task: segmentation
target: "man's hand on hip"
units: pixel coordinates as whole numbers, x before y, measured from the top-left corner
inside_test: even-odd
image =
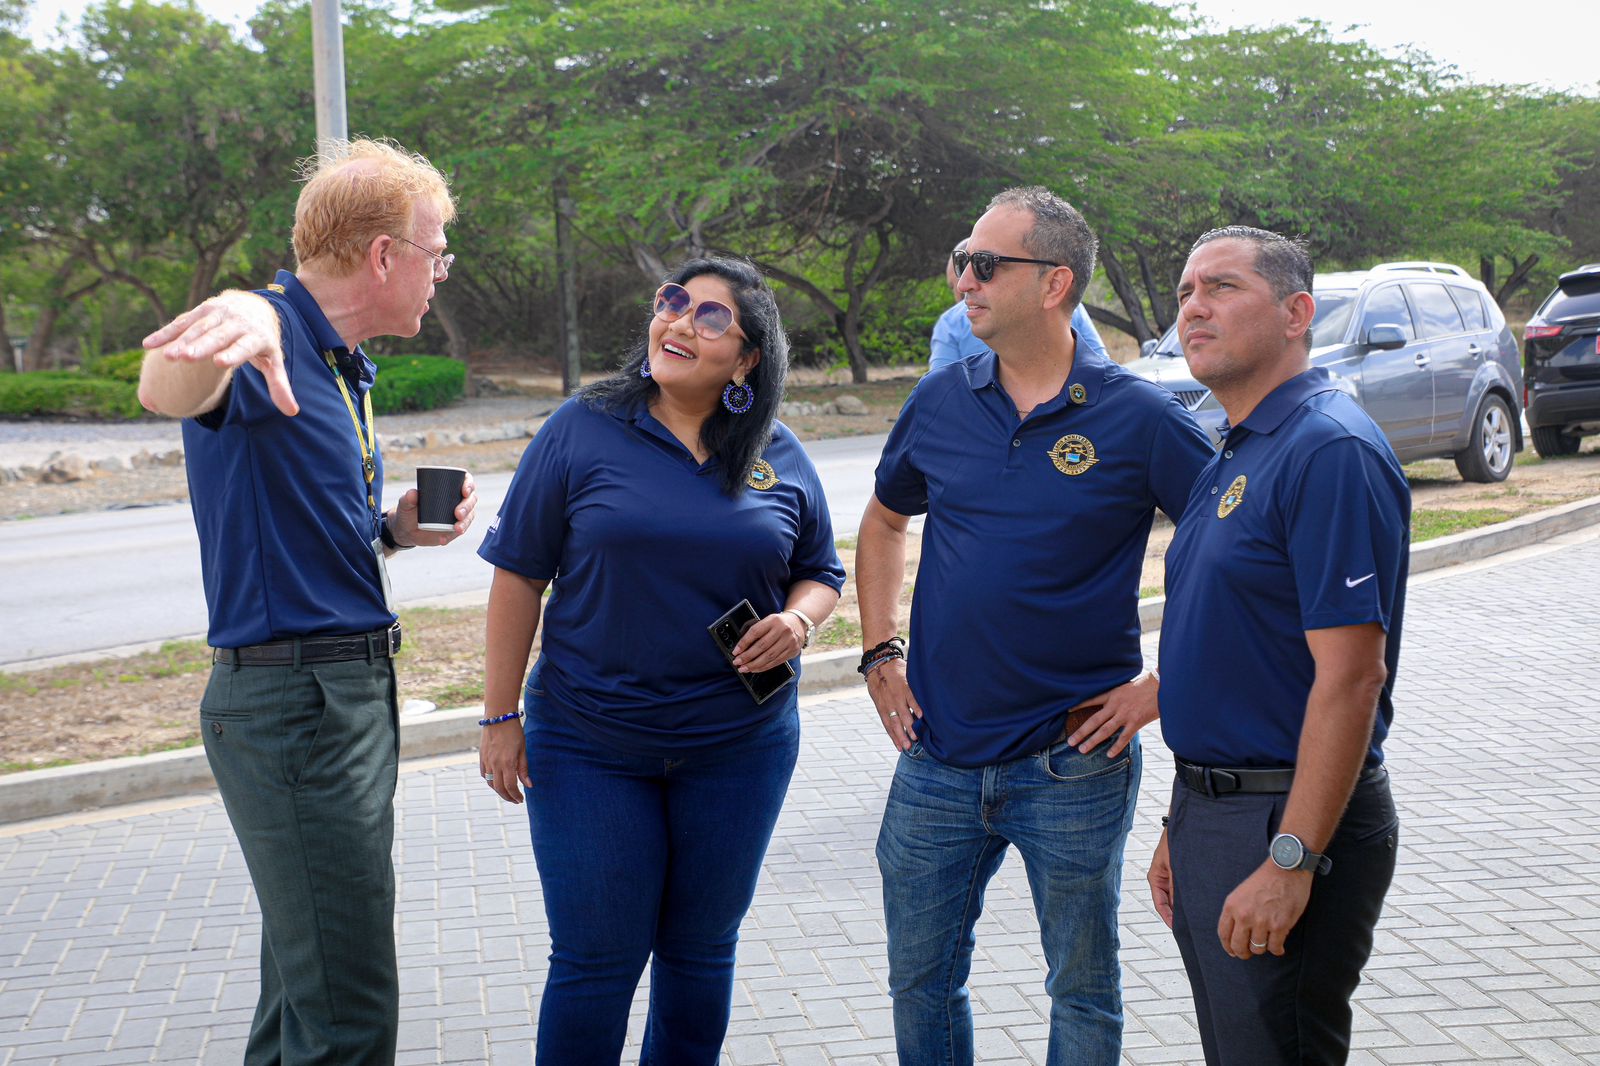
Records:
[[[1159,716],[1158,700],[1159,680],[1155,673],[1147,671],[1123,685],[1085,700],[1068,711],[1103,703],[1103,707],[1066,739],[1084,754],[1090,753],[1107,739],[1116,738],[1106,753],[1107,758],[1114,758],[1127,748],[1139,730]]]

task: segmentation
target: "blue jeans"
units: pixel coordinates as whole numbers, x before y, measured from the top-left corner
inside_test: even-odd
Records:
[[[786,711],[769,724],[720,749],[668,758],[625,755],[595,743],[531,685],[526,695],[530,827],[553,945],[539,1015],[535,1062],[552,1066],[614,1065],[620,1061],[631,1003],[647,960],[651,965],[650,1001],[640,1062],[645,1066],[716,1066],[729,1020],[738,929],[748,909],[799,751],[799,719],[792,686]]]
[[[1104,746],[1085,756],[1065,742],[1009,762],[969,770],[941,764],[916,744],[899,758],[877,845],[888,932],[889,980],[899,1061],[904,1066],[966,1066],[974,1061],[973,1021],[966,986],[986,885],[1000,866],[1009,843],[1017,846],[1023,858],[1040,927],[1052,1011],[1047,1063],[1056,1066],[1118,1063],[1122,1025],[1117,915],[1123,854],[1137,795],[1142,760],[1137,740],[1115,759],[1106,759]]]

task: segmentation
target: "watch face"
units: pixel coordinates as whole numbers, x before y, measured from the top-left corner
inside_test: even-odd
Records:
[[[1275,864],[1284,869],[1295,869],[1303,859],[1305,849],[1302,843],[1291,834],[1280,834],[1271,842],[1270,855]]]

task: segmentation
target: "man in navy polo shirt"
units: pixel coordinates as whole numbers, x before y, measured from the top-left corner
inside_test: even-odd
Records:
[[[1215,393],[1233,427],[1197,482],[1167,555],[1167,601],[1160,648],[1162,731],[1179,764],[1168,821],[1149,873],[1156,908],[1173,929],[1192,985],[1206,1061],[1212,1064],[1343,1063],[1348,1055],[1352,1018],[1349,1006],[1395,866],[1398,824],[1381,750],[1393,716],[1392,688],[1399,651],[1409,544],[1410,489],[1381,430],[1323,369],[1310,368],[1313,265],[1301,244],[1262,230],[1235,225],[1203,235],[1192,249],[1178,289],[1180,333],[1191,371]]]
[[[867,684],[886,732],[901,751],[879,836],[896,1038],[901,1064],[972,1063],[973,1025],[966,987],[984,888],[1014,843],[1026,864],[1048,967],[1051,1028],[1047,1063],[1116,1064],[1122,1031],[1117,922],[1121,862],[1141,772],[1137,731],[1155,717],[1155,677],[1143,671],[1137,601],[1144,551],[1156,507],[1177,518],[1211,449],[1206,438],[1172,394],[1081,348],[1069,321],[1094,268],[1095,238],[1078,211],[1043,188],[1011,189],[994,198],[955,263],[972,330],[990,349],[929,373],[910,396],[887,442],[859,536],[857,562]],[[894,643],[910,516],[926,513],[906,664]]]
[[[957,297],[956,303],[941,314],[932,331],[930,343],[929,371],[988,350],[988,344],[974,336],[968,316],[966,302],[957,291],[958,281],[953,256],[947,260],[946,277],[953,296]],[[1079,303],[1073,310],[1070,323],[1082,350],[1104,358],[1107,354],[1105,345],[1083,305]],[[964,239],[955,246],[955,252],[965,252],[968,242]]]
[[[382,469],[369,393],[376,371],[359,344],[374,335],[413,336],[448,265],[443,228],[455,211],[445,180],[427,161],[383,143],[361,140],[320,157],[298,199],[293,240],[298,266],[258,293],[229,292],[208,301],[147,338],[139,398],[152,411],[182,418],[191,502],[199,535],[215,665],[200,708],[206,753],[249,869],[263,917],[260,996],[244,1059],[247,1064],[392,1064],[397,1032],[398,980],[393,932],[392,805],[399,757],[393,656],[401,641],[385,574],[385,556],[408,547],[449,543],[470,525],[477,500],[468,477],[452,532],[420,531],[414,488],[388,513],[381,513]]]

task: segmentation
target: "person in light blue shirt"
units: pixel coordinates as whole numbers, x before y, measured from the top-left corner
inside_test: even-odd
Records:
[[[938,317],[932,332],[928,371],[969,356],[990,350],[988,345],[974,336],[967,313],[966,300],[958,298],[957,302]],[[1107,349],[1081,302],[1073,311],[1070,324],[1077,337],[1078,349],[1103,358],[1107,357]],[[957,279],[952,258],[947,259],[946,277],[953,294],[956,290]],[[968,241],[964,238],[953,251],[965,251]]]

